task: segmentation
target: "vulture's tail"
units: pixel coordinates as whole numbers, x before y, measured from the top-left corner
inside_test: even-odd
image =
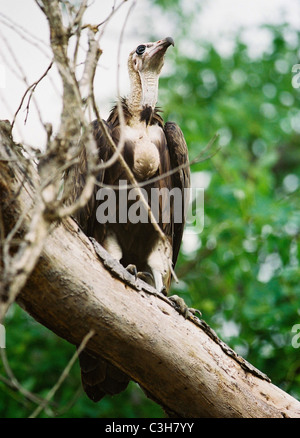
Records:
[[[79,361],[81,369],[81,376],[83,388],[87,395],[92,401],[97,402],[101,400],[106,395],[115,395],[125,390],[130,380],[129,377],[116,367],[103,359],[99,357],[94,357],[84,351],[82,351],[79,356]]]

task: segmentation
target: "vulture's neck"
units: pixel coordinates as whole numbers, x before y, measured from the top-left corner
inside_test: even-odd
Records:
[[[129,109],[133,116],[139,117],[140,113],[145,106],[150,106],[153,110],[157,102],[158,92],[158,85],[159,75],[153,72],[147,72],[143,73],[131,72],[130,78],[131,80],[131,88],[130,93],[128,99],[128,105]]]

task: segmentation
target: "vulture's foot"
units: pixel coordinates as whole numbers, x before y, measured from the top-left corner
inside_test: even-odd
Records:
[[[145,272],[138,272],[136,276],[148,284],[152,286],[154,286],[154,279],[152,274],[148,272],[144,271]]]
[[[142,280],[148,284],[152,286],[154,286],[154,279],[152,274],[148,272],[144,271],[143,272],[137,271],[136,265],[130,264],[126,267],[126,269],[129,273],[135,277],[135,281],[138,278]]]
[[[126,269],[129,273],[135,277],[136,280],[137,277],[137,272],[138,274],[136,266],[132,264],[129,264],[126,268]]]
[[[183,315],[185,319],[191,314],[195,316],[197,312],[200,317],[202,316],[202,313],[198,310],[193,308],[189,308],[186,304],[184,300],[180,297],[176,295],[173,295],[169,297],[169,298],[175,308],[179,313]]]
[[[165,286],[163,286],[161,290],[159,292],[163,294],[165,296],[167,296],[167,290]]]

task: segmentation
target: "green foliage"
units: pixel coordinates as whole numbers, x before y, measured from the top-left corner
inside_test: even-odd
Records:
[[[176,270],[181,282],[173,287],[173,292],[182,295],[188,304],[201,310],[204,318],[228,344],[254,365],[271,377],[273,382],[300,400],[300,371],[299,351],[291,347],[292,325],[300,323],[299,246],[300,218],[299,200],[300,170],[300,90],[292,87],[292,66],[299,62],[297,51],[300,35],[293,32],[284,25],[276,28],[265,27],[272,37],[272,45],[269,50],[256,58],[250,57],[247,46],[238,37],[231,57],[222,57],[212,45],[187,34],[187,28],[178,28],[178,37],[183,34],[197,49],[194,56],[185,56],[184,50],[174,51],[171,74],[160,81],[160,105],[164,110],[164,118],[180,123],[188,144],[191,158],[198,155],[215,133],[219,133],[218,145],[221,149],[212,159],[191,166],[196,187],[204,177],[208,185],[205,191],[205,224],[203,233],[186,237]],[[74,347],[39,325],[15,305],[6,320],[7,350],[10,365],[17,378],[26,389],[44,398],[74,353]],[[112,398],[106,398],[98,404],[90,402],[81,390],[79,368],[76,364],[43,416],[79,417],[160,417],[164,414],[159,407],[148,400],[133,382],[123,394]],[[2,417],[28,417],[36,405],[0,380],[0,411]],[[172,12],[185,23],[180,0],[170,2],[155,2],[165,9],[172,8]],[[0,376],[6,374],[0,363]]]
[[[162,94],[161,103],[166,117],[179,123],[185,135],[192,158],[198,155],[215,133],[219,133],[220,151],[209,161],[192,166],[194,176],[209,175],[210,183],[205,192],[205,228],[199,236],[192,236],[194,241],[191,251],[182,251],[177,270],[182,280],[175,289],[193,306],[201,309],[204,319],[216,329],[220,336],[252,363],[271,377],[274,383],[300,399],[300,388],[298,351],[291,346],[291,326],[300,322],[299,309],[300,288],[299,283],[299,259],[300,203],[299,199],[300,169],[300,90],[292,87],[292,66],[298,62],[297,51],[300,35],[295,32],[293,45],[285,38],[289,29],[285,25],[276,28],[266,27],[272,36],[272,49],[256,58],[251,58],[245,45],[237,38],[233,55],[224,59],[209,43],[198,42],[200,56],[187,57],[178,52],[174,63],[176,72],[160,81],[166,91]]]

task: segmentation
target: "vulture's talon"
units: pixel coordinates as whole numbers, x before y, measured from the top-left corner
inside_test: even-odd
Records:
[[[169,298],[175,308],[180,314],[184,316],[185,319],[191,314],[195,316],[196,312],[197,313],[200,315],[198,316],[202,316],[202,313],[198,310],[193,308],[189,308],[186,304],[184,300],[180,297],[176,295],[173,295],[169,297]]]
[[[200,310],[192,308],[190,308],[188,309],[190,313],[191,313],[195,316],[201,318],[202,316],[202,312]],[[196,315],[197,313],[198,315],[198,316]]]
[[[153,276],[150,272],[144,271],[137,271],[136,265],[132,264],[129,264],[126,268],[126,269],[130,274],[134,276],[135,280],[135,282],[138,278],[150,285],[153,286],[154,284],[154,280]]]
[[[163,286],[161,290],[160,289],[160,293],[161,293],[165,296],[167,296],[167,290],[166,286]]]
[[[135,281],[138,275],[138,272],[136,266],[133,264],[129,264],[126,268],[126,269],[129,273],[135,277]]]
[[[143,281],[152,286],[154,285],[154,279],[152,274],[148,272],[144,271],[142,272],[138,272],[137,274],[137,278],[141,279]]]

